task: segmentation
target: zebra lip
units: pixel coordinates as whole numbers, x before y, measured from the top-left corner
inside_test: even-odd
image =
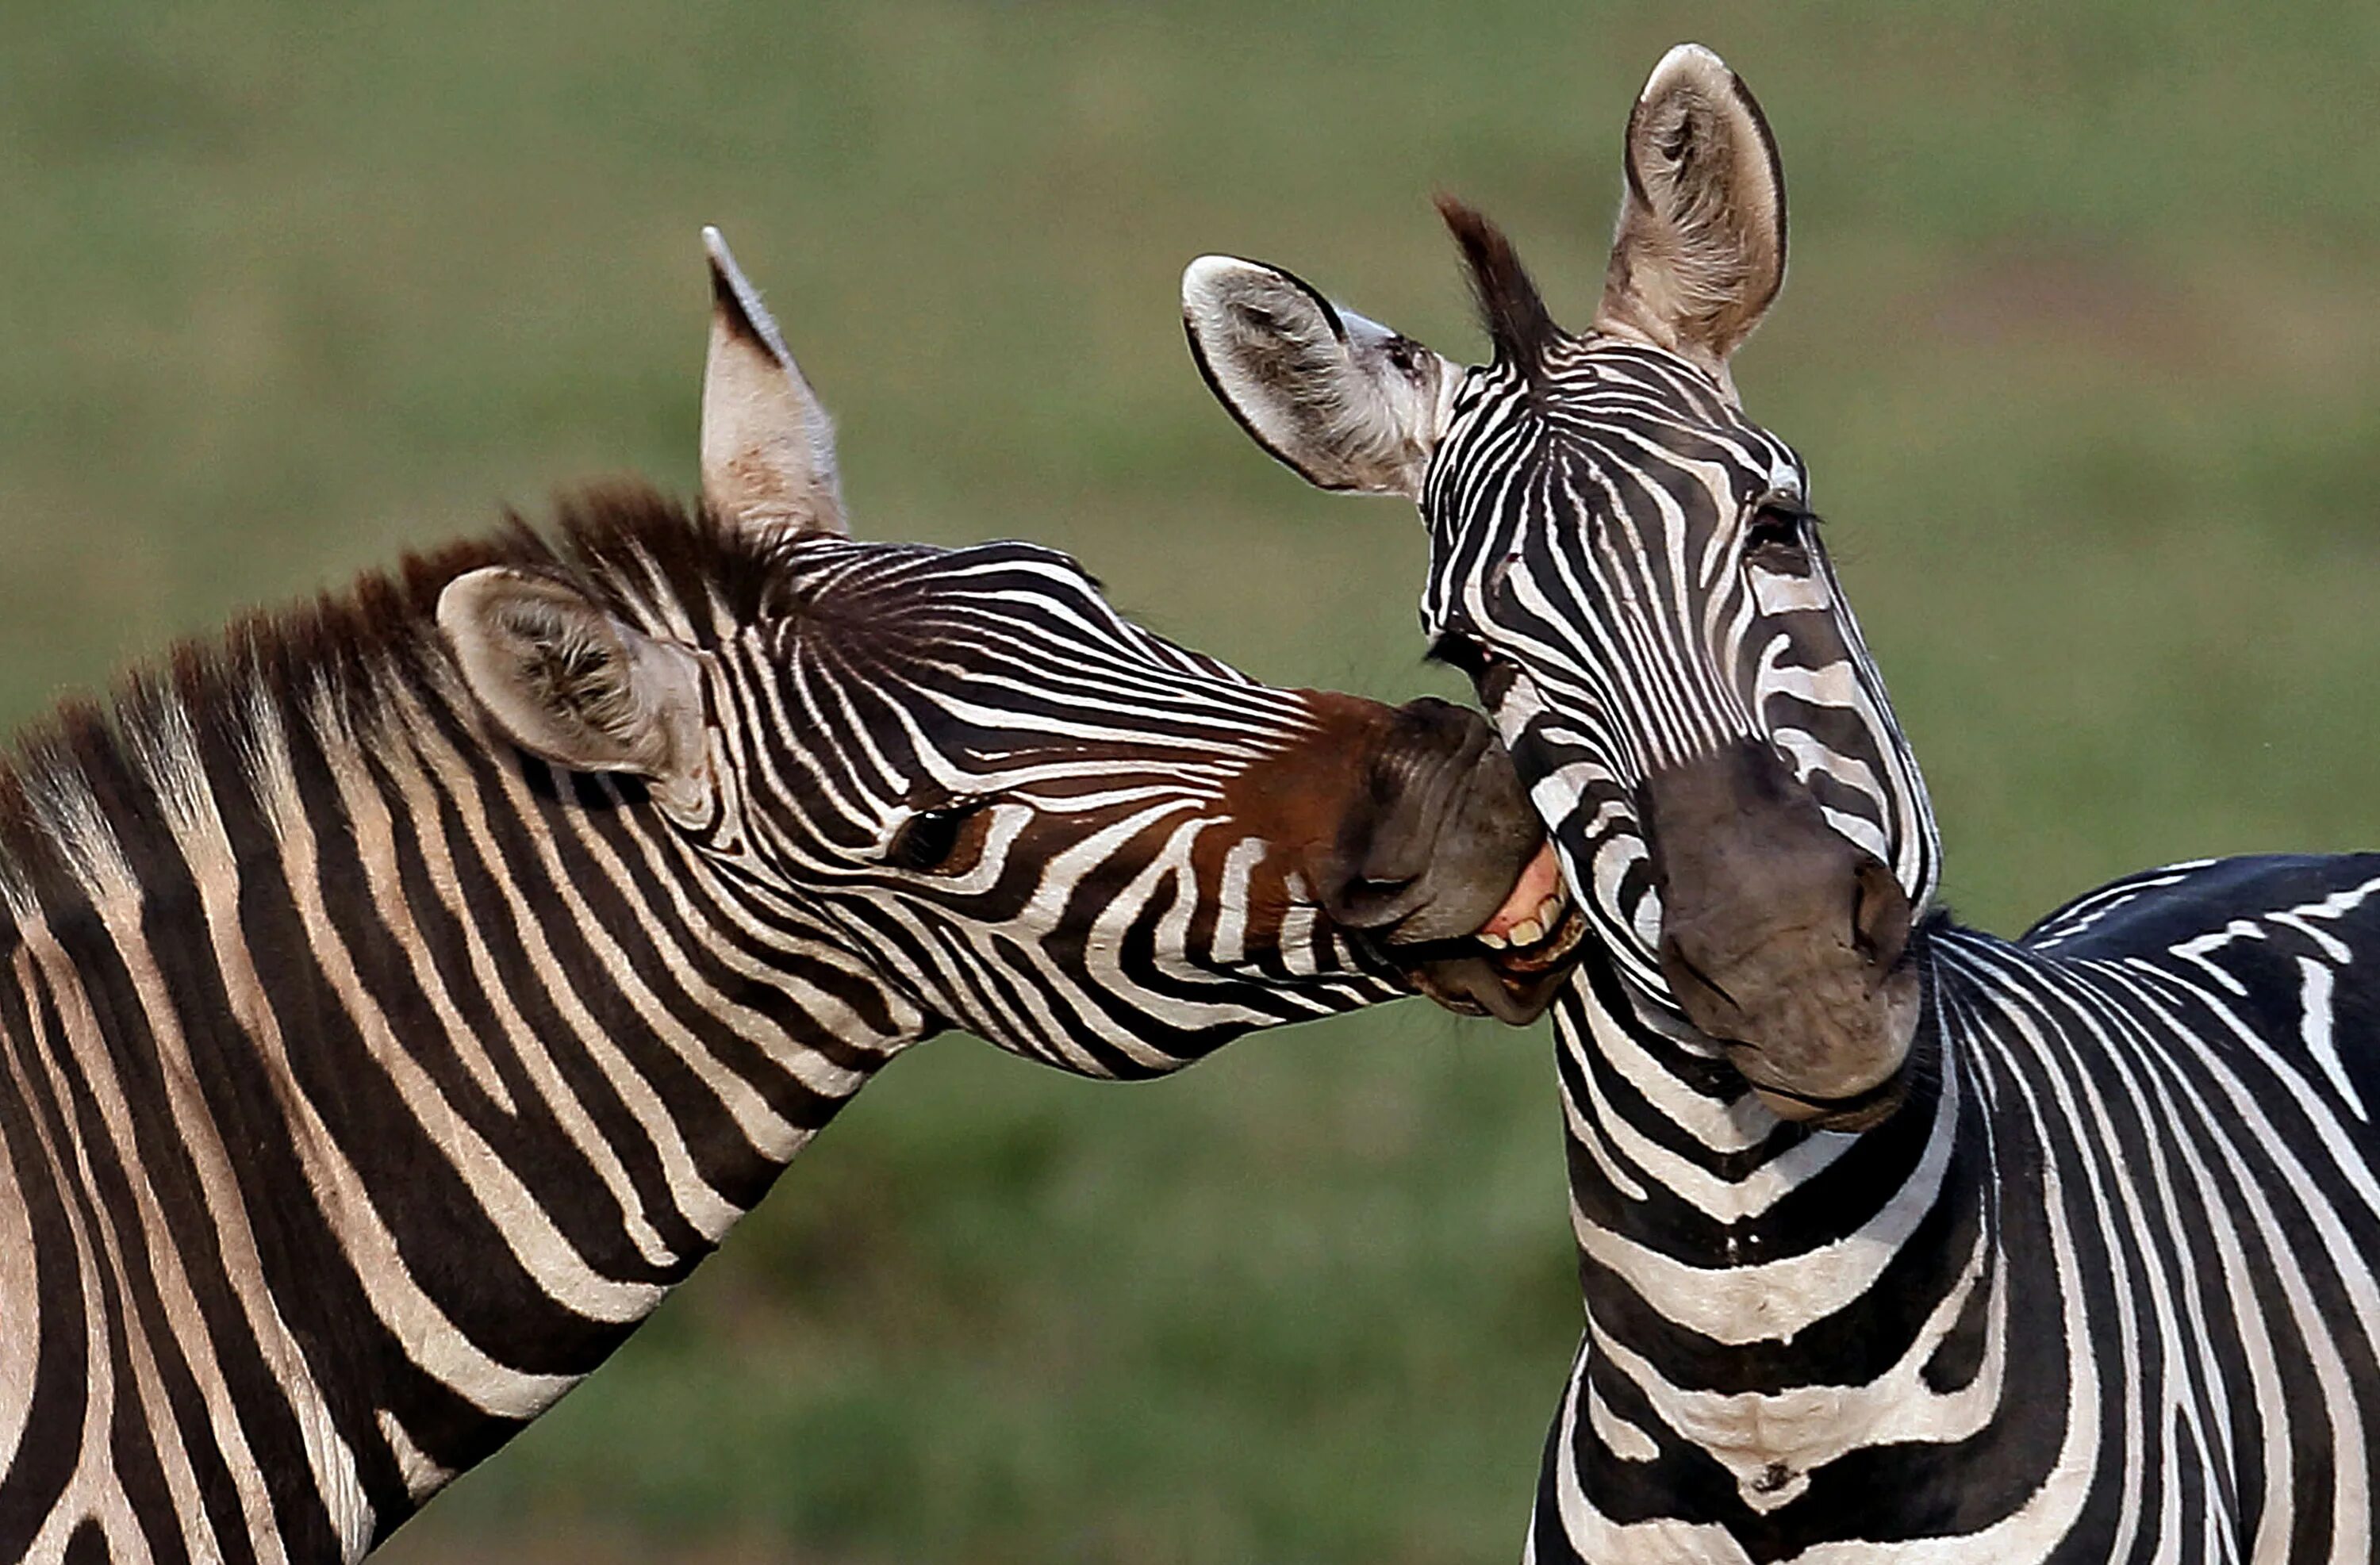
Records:
[[[1553,890],[1541,894],[1520,914],[1508,909],[1474,935],[1410,950],[1404,953],[1406,977],[1416,989],[1451,1011],[1524,1025],[1539,1017],[1566,985],[1589,930],[1586,916],[1561,892],[1557,877]],[[1491,934],[1488,929],[1500,921],[1510,934]]]
[[[1822,1098],[1791,1092],[1783,1088],[1754,1082],[1754,1090],[1763,1102],[1781,1118],[1808,1123],[1814,1129],[1855,1132],[1871,1128],[1886,1120],[1909,1095],[1911,1072],[1905,1064],[1876,1086],[1843,1098]]]

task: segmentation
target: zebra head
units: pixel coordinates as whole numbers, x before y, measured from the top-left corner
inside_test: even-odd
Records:
[[[1395,709],[1342,695],[1270,688],[1123,620],[1071,558],[1024,543],[947,549],[853,540],[844,527],[830,420],[716,233],[709,234],[715,307],[700,430],[706,514],[604,540],[575,528],[572,557],[480,565],[443,588],[436,614],[470,698],[499,737],[567,774],[611,774],[652,805],[750,939],[784,929],[839,949],[884,984],[920,1032],[959,1025],[1019,1053],[1091,1075],[1144,1076],[1172,1070],[1246,1030],[1345,1010],[1420,989],[1455,1008],[1524,1020],[1541,1011],[1561,981],[1548,951],[1488,950],[1474,934],[1510,928],[1524,867],[1551,857],[1507,755],[1477,714],[1431,699]]]
[[[1863,1123],[1889,1109],[1918,1013],[1908,936],[1936,891],[1939,846],[1924,785],[1819,539],[1802,459],[1743,413],[1728,364],[1779,290],[1786,260],[1782,174],[1766,120],[1744,84],[1709,51],[1685,44],[1653,71],[1627,123],[1623,200],[1599,309],[1584,333],[1559,328],[1507,239],[1472,209],[1441,200],[1495,348],[1491,363],[1466,369],[1347,310],[1278,268],[1209,255],[1184,274],[1184,313],[1194,354],[1217,396],[1265,449],[1321,488],[1404,495],[1419,503],[1432,543],[1422,619],[1438,655],[1469,671],[1511,746],[1601,944],[1643,1000],[1671,1008],[1720,1045],[1771,1107],[1791,1118]]]

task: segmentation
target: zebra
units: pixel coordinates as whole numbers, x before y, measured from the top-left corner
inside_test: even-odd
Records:
[[[69,706],[21,740],[0,783],[0,1559],[352,1561],[601,1363],[888,1059],[949,1028],[1090,1077],[1160,1076],[1247,1032],[1427,989],[1453,1007],[1525,1017],[1565,982],[1544,939],[1516,952],[1507,895],[1548,852],[1506,756],[1475,712],[1269,687],[1122,619],[1067,556],[1019,542],[950,549],[853,540],[843,524],[831,423],[716,232],[707,234],[715,303],[703,400],[701,509],[627,488],[565,501],[552,528],[524,525],[418,556],[297,612],[257,617],[129,676],[109,703]]]
[[[1715,55],[1687,44],[1658,62],[1626,123],[1623,198],[1598,309],[1583,334],[1559,328],[1506,238],[1473,209],[1441,198],[1495,352],[1488,365],[1463,368],[1268,265],[1208,255],[1185,273],[1183,309],[1194,355],[1211,389],[1260,444],[1315,485],[1414,500],[1430,535],[1422,622],[1437,656],[1470,673],[1527,781],[1591,936],[1554,1027],[1585,1328],[1547,1442],[1524,1557],[1541,1562],[2371,1560],[2380,1449],[2380,855],[2265,856],[2174,865],[2087,893],[2011,941],[1958,925],[1939,904],[1940,843],[1924,782],[1821,540],[1803,459],[1744,413],[1729,362],[1779,291],[1786,258],[1786,204],[1776,144],[1754,96]]]

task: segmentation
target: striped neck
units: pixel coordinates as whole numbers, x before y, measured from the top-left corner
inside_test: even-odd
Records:
[[[1555,1013],[1572,1212],[1587,1317],[1582,1362],[1602,1365],[1567,1396],[1561,1420],[1581,1444],[1618,1458],[1593,1463],[1596,1507],[1609,1515],[1674,1513],[1678,1477],[1714,1458],[1733,1482],[1689,1510],[1767,1512],[1802,1497],[1811,1474],[1848,1450],[1894,1438],[1880,1423],[1919,1409],[1929,1419],[2009,1348],[2004,1295],[1994,1292],[1998,1240],[1994,1148],[1971,1069],[1945,1049],[1945,1003],[1931,954],[1920,952],[1928,990],[1909,1099],[1884,1125],[1859,1134],[1811,1131],[1769,1115],[1705,1041],[1626,989],[1609,964],[1590,960]],[[1824,1365],[1827,1386],[1803,1385],[1802,1371]]]
[[[434,692],[412,692],[366,737],[340,722],[196,724],[147,770],[53,768],[43,775],[47,850],[13,861],[0,1020],[9,1159],[19,1185],[101,1193],[75,1212],[34,1205],[30,1253],[80,1257],[81,1277],[42,1275],[21,1295],[0,1268],[1,1313],[89,1370],[76,1385],[33,1386],[30,1407],[0,1405],[0,1433],[80,1425],[58,1397],[139,1402],[162,1432],[179,1396],[237,1410],[246,1471],[210,1473],[216,1450],[168,1450],[163,1481],[213,1510],[219,1536],[279,1535],[351,1558],[591,1371],[767,1189],[781,1168],[890,1055],[931,1030],[928,1016],[794,909],[729,884],[629,789],[492,751]],[[181,1353],[106,1331],[106,1321],[205,1323]],[[259,1474],[300,1472],[314,1484],[265,1486]]]

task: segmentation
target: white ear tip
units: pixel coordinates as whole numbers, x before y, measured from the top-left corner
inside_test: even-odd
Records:
[[[735,261],[720,229],[707,224],[701,231],[707,259],[713,273],[727,282],[740,297],[747,301],[754,300],[755,292]]]
[[[435,622],[451,637],[457,635],[469,622],[480,604],[483,602],[497,583],[517,574],[504,567],[489,566],[478,568],[453,578],[441,591],[434,612]]]
[[[1210,292],[1234,275],[1244,275],[1263,271],[1257,264],[1239,258],[1218,254],[1209,254],[1197,257],[1185,268],[1183,277],[1183,289],[1185,301],[1196,294]]]
[[[719,228],[706,225],[702,231],[718,312],[724,320],[739,314],[757,337],[761,347],[780,364],[790,368],[794,361],[781,331],[755,288],[738,266]]]
[[[1698,77],[1706,81],[1724,82],[1732,79],[1732,72],[1716,53],[1697,43],[1686,42],[1672,47],[1653,68],[1640,95],[1640,101],[1652,98],[1657,91],[1680,76]]]

